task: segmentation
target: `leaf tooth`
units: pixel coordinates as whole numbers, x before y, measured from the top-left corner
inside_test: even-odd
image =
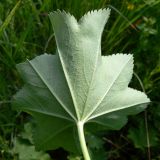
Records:
[[[61,16],[61,19],[62,17],[65,22],[66,18],[66,17],[70,19],[72,19],[72,20],[77,22],[76,18],[71,14],[68,12],[67,12],[64,10],[60,11],[62,10],[57,9],[57,10],[49,13],[49,15],[56,16],[56,17]]]
[[[79,21],[82,21],[82,19],[87,19],[90,15],[94,15],[95,13],[95,15],[99,13],[102,14],[104,13],[102,12],[106,13],[104,12],[110,12],[110,9],[108,8],[106,9],[105,7],[104,9],[92,10],[89,11],[81,17]]]
[[[115,53],[111,55],[106,55],[109,56],[113,56],[120,55],[124,55],[133,56],[133,54],[129,53]]]

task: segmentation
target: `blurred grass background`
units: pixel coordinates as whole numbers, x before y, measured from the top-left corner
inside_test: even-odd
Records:
[[[30,145],[27,144],[25,150],[18,149],[14,142],[17,137],[21,137],[25,139],[30,139],[24,136],[24,131],[29,135],[28,129],[25,130],[24,124],[30,121],[31,118],[26,114],[13,111],[11,107],[12,96],[23,84],[22,80],[17,72],[15,65],[26,60],[26,58],[30,59],[45,52],[54,54],[56,49],[54,34],[48,17],[48,13],[54,10],[61,9],[69,12],[79,19],[85,12],[90,10],[110,7],[112,11],[109,21],[106,25],[102,40],[102,51],[104,55],[120,52],[134,54],[135,60],[134,76],[130,85],[137,89],[145,91],[151,99],[152,102],[144,113],[129,118],[128,124],[121,131],[110,131],[99,135],[92,135],[93,140],[88,142],[89,146],[93,146],[92,142],[96,142],[96,147],[90,147],[97,155],[97,160],[133,160],[152,160],[160,160],[160,110],[160,51],[160,0],[122,0],[120,1],[114,0],[32,0],[1,0],[0,3],[0,160],[24,160],[23,155],[24,151],[35,153],[34,149],[29,150]],[[61,149],[54,151],[49,151],[47,154],[55,160],[64,160],[68,158],[70,160],[81,160],[81,155],[72,155]],[[30,156],[27,160],[31,160]]]

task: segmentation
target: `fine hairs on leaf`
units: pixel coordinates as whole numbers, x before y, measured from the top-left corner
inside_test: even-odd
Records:
[[[122,54],[120,53],[109,56],[101,56],[101,39],[103,30],[110,14],[110,9],[101,9],[86,13],[78,22],[71,14],[59,10],[48,14],[54,30],[57,47],[57,51],[55,55],[45,54],[38,56],[32,60],[28,60],[17,65],[17,68],[25,83],[22,89],[14,96],[13,107],[16,109],[22,110],[32,115],[37,123],[34,132],[34,142],[37,149],[42,150],[49,150],[61,147],[73,153],[82,152],[85,160],[90,160],[91,158],[86,145],[84,127],[85,124],[85,130],[96,131],[107,129],[117,130],[124,126],[127,122],[127,116],[136,114],[144,110],[150,101],[144,93],[133,89],[128,86],[133,74],[133,56],[130,54]]]

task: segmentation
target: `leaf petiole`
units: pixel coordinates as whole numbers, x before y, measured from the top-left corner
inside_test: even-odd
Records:
[[[84,124],[85,123],[81,121],[80,120],[77,124],[78,133],[80,144],[84,158],[86,160],[91,160],[87,147],[84,134],[84,128],[83,130]]]

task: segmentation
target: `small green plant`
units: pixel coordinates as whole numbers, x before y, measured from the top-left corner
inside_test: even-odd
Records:
[[[56,55],[45,54],[17,65],[17,67],[25,83],[24,87],[15,95],[13,104],[16,109],[22,110],[32,115],[36,121],[36,127],[34,133],[34,140],[36,148],[40,150],[47,150],[62,147],[67,150],[73,152],[77,152],[81,149],[85,160],[90,160],[91,157],[88,151],[85,139],[84,124],[86,130],[93,130],[98,131],[106,129],[119,129],[127,123],[127,115],[136,114],[144,110],[146,106],[150,101],[145,94],[141,92],[128,87],[130,81],[133,73],[133,56],[130,54],[118,54],[110,56],[101,56],[101,38],[104,27],[109,17],[110,9],[101,9],[86,13],[78,22],[71,14],[65,12],[57,11],[49,14],[50,19],[54,30],[57,46],[57,51]],[[78,137],[79,143],[77,143],[77,138]]]

